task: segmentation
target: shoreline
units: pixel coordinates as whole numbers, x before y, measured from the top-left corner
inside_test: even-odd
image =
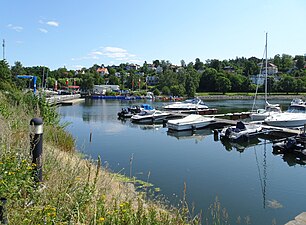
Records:
[[[242,95],[209,95],[205,96],[201,96],[197,97],[203,100],[220,100],[218,99],[227,100],[248,100],[248,99],[253,100],[254,98],[254,96]],[[301,98],[306,97],[303,95],[270,95],[266,98],[269,100],[274,99],[287,100],[285,99],[291,100],[297,98]],[[257,99],[264,100],[265,96],[264,95],[261,95],[257,96]]]

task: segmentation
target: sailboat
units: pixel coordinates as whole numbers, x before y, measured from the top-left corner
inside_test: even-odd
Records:
[[[274,114],[277,114],[282,112],[280,107],[279,104],[270,104],[267,99],[267,91],[268,93],[267,86],[268,65],[267,54],[267,32],[266,34],[265,53],[265,108],[263,109],[259,109],[255,112],[251,114],[250,115],[251,120],[263,120],[268,117]],[[256,97],[258,89],[258,83],[256,89],[256,90],[252,111],[254,111],[255,101],[256,103]]]

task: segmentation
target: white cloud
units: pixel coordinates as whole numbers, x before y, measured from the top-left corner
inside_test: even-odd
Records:
[[[23,27],[19,26],[15,26],[11,24],[8,24],[7,27],[9,27],[11,29],[15,30],[17,32],[21,32],[23,29]]]
[[[128,61],[133,60],[134,57],[136,57],[135,55],[128,53],[129,52],[125,49],[117,47],[103,47],[101,51],[97,51],[102,55],[106,56],[106,57],[121,61],[125,61],[130,62]]]
[[[39,32],[40,31],[43,33],[48,33],[48,30],[47,30],[43,28],[39,28]]]
[[[57,27],[59,26],[59,22],[55,21],[49,21],[45,23],[48,24],[46,25]]]
[[[99,49],[93,50],[85,56],[84,57],[74,58],[70,59],[73,61],[90,60],[100,60],[102,56],[109,58],[109,59],[114,59],[111,60],[111,64],[115,64],[114,62],[113,60],[120,61],[122,62],[135,63],[141,63],[141,60],[137,59],[136,60],[136,55],[132,54],[131,54],[125,49],[117,47],[100,47]]]

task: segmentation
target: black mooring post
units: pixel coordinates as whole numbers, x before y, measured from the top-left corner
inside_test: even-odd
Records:
[[[31,139],[31,146],[32,162],[35,166],[34,173],[34,178],[36,182],[42,182],[42,164],[43,136],[43,120],[40,118],[32,118],[29,125],[34,126],[34,138]]]
[[[2,197],[1,199],[0,197],[0,224],[8,224],[7,220],[6,211],[6,205],[7,199]]]

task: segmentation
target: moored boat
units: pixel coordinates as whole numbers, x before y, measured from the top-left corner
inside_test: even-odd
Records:
[[[119,118],[129,118],[136,114],[141,112],[141,108],[140,107],[136,105],[136,106],[129,107],[125,108],[122,108],[120,112],[117,113],[119,114],[117,114]]]
[[[155,110],[143,110],[139,113],[131,117],[131,121],[137,123],[159,123],[164,121],[170,114],[171,113],[160,111],[161,110],[157,110],[153,109]]]
[[[273,149],[273,154],[292,154],[297,157],[301,158],[306,159],[306,149],[304,145],[300,142],[299,141],[298,137],[289,137],[285,139],[278,142],[274,143],[272,147]]]
[[[275,114],[268,117],[264,120],[264,122],[271,126],[284,127],[300,127],[305,125],[306,123],[306,105],[304,104],[293,104],[295,103],[291,104],[286,112]]]
[[[226,127],[221,130],[220,137],[228,139],[232,141],[235,141],[243,139],[247,139],[251,136],[254,135],[259,132],[262,131],[262,126],[255,124],[245,124],[241,121],[238,121],[236,125],[237,126]]]
[[[195,99],[188,99],[184,101],[180,102],[175,102],[171,104],[164,106],[164,109],[167,110],[199,110],[208,109],[208,107],[202,100],[198,98],[193,98]]]
[[[168,129],[173,130],[179,131],[184,130],[193,130],[203,128],[209,125],[213,122],[215,121],[215,119],[211,117],[205,117],[200,115],[192,114],[181,119],[169,120],[167,123],[167,125]]]

